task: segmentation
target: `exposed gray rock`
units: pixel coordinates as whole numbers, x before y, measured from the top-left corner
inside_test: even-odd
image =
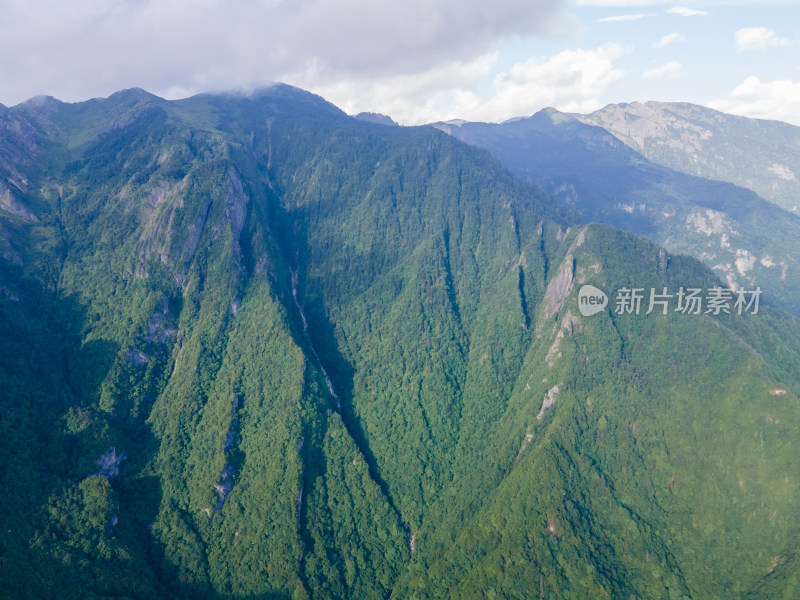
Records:
[[[125,452],[117,453],[115,447],[112,446],[96,460],[96,464],[100,470],[95,474],[104,476],[110,479],[117,476],[119,473],[119,467],[122,461],[126,460],[127,456]]]
[[[148,196],[142,201],[136,201],[131,203],[138,212],[138,218],[142,223],[137,250],[140,260],[140,264],[137,268],[137,276],[146,278],[147,274],[143,262],[152,255],[157,255],[160,261],[164,264],[179,257],[184,248],[178,245],[176,241],[175,223],[180,222],[182,218],[180,212],[184,205],[183,197],[181,193],[188,183],[186,178],[171,187],[165,182],[158,182],[151,188]],[[128,192],[127,185],[120,193],[120,197],[125,197]]]
[[[549,318],[555,315],[562,307],[566,299],[572,291],[575,269],[575,262],[570,254],[565,260],[566,263],[556,278],[553,279],[548,286],[545,295],[545,318]]]
[[[165,318],[168,313],[168,301],[166,297],[162,296],[148,322],[148,333],[145,337],[145,341],[152,342],[157,338],[158,331],[163,323]]]
[[[546,411],[554,405],[556,397],[560,390],[558,385],[555,385],[549,390],[545,396],[542,406],[537,416],[537,419],[541,419]]]
[[[224,449],[227,450],[233,448],[238,428],[238,419],[234,418],[228,431],[224,445]]]
[[[8,299],[15,302],[20,302],[20,297],[7,287],[0,284],[0,293],[3,293],[6,297]]]
[[[141,366],[145,364],[148,360],[148,356],[139,350],[131,347],[125,355],[125,360],[129,363],[135,366]]]
[[[177,330],[169,327],[163,327],[159,333],[158,338],[158,342],[161,344],[165,344],[167,339],[173,337],[177,336]]]
[[[143,339],[147,342],[157,342],[161,344],[165,344],[167,339],[175,336],[177,332],[175,329],[165,326],[164,323],[169,312],[169,302],[166,296],[162,296],[155,308],[148,322],[148,330]]]
[[[232,168],[228,170],[229,182],[226,194],[226,214],[230,220],[235,239],[238,239],[242,231],[246,217],[249,200],[248,196],[245,194],[241,180],[237,172]]]
[[[213,512],[218,512],[223,506],[230,492],[233,488],[233,478],[235,471],[231,465],[226,465],[220,475],[220,483],[219,483],[213,487],[218,496],[218,504],[214,507]]]
[[[0,181],[0,209],[28,221],[38,223],[39,220],[34,213],[17,199],[7,185]]]
[[[254,269],[254,274],[258,274],[263,271],[267,271],[268,275],[274,276],[274,266],[271,259],[267,254],[263,254],[257,259]]]
[[[518,458],[523,454],[526,449],[528,444],[533,440],[534,435],[531,433],[527,433],[523,442],[518,452],[517,458]]]
[[[211,207],[212,201],[208,200],[201,208],[195,223],[190,228],[190,236],[186,244],[183,254],[183,259],[184,263],[190,263],[197,250],[202,233]]]

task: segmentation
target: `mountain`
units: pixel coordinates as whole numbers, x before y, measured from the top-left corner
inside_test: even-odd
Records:
[[[8,485],[0,525],[0,585],[11,598],[385,598],[792,597],[798,581],[798,437],[800,433],[800,322],[766,305],[742,314],[618,313],[615,300],[624,288],[700,288],[710,295],[721,281],[702,264],[605,225],[582,225],[574,212],[504,169],[493,157],[431,127],[388,127],[351,118],[317,96],[280,84],[251,95],[207,95],[171,102],[134,89],[76,105],[39,98],[3,112],[0,172],[5,190],[0,267],[0,459]],[[584,316],[578,297],[584,283],[608,292],[608,305],[595,316]]]
[[[381,124],[385,125],[396,126],[397,124],[391,117],[382,114],[376,113],[366,112],[362,112],[355,115],[355,118],[369,122]]]
[[[795,214],[800,214],[800,128],[783,122],[739,117],[689,103],[636,102],[628,104],[611,105],[590,114],[576,117],[586,123],[601,126],[655,163],[686,173],[711,179],[730,182],[754,191],[763,198]]]
[[[800,218],[761,198],[752,191],[730,184],[689,175],[652,162],[601,127],[585,124],[581,119],[547,108],[528,118],[515,119],[501,124],[473,123],[435,124],[441,129],[467,143],[487,149],[518,176],[540,186],[577,210],[585,220],[602,222],[649,238],[673,252],[688,254],[704,262],[731,287],[762,287],[774,305],[800,316]]]

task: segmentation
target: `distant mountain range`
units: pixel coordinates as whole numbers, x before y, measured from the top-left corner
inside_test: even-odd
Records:
[[[588,115],[576,117],[585,123],[601,126],[653,162],[688,174],[732,183],[754,191],[763,198],[795,214],[800,213],[800,128],[783,122],[753,119],[731,115],[689,103],[634,102],[630,104],[611,105]]]
[[[767,122],[726,115],[694,105],[649,103],[609,107],[587,116],[569,115],[548,108],[532,116],[497,124],[457,122],[434,125],[469,144],[485,148],[517,175],[538,185],[578,211],[585,220],[602,222],[648,237],[673,252],[689,254],[705,262],[732,288],[760,286],[775,305],[800,315],[800,216],[780,207],[793,208],[800,200],[800,188],[792,173],[800,167],[800,128],[777,122]],[[748,149],[758,157],[748,162]],[[758,171],[765,162],[775,166]],[[756,192],[770,192],[762,198]]]
[[[352,598],[792,598],[800,583],[800,417],[800,321],[777,307],[714,312],[709,304],[732,277],[746,289],[757,283],[789,309],[796,283],[795,216],[742,188],[680,173],[649,161],[608,132],[552,110],[504,125],[399,127],[372,115],[351,118],[319,96],[279,84],[250,95],[220,94],[168,101],[136,89],[73,105],[43,96],[0,112],[0,459],[6,485],[0,520],[0,595],[9,598],[347,599]],[[686,253],[712,253],[731,267],[717,270],[620,229],[586,220],[616,222]],[[679,310],[681,289],[700,289],[706,301],[698,315]],[[640,312],[620,302],[633,287],[646,293]],[[667,288],[667,314],[648,303]],[[597,312],[589,316],[580,301],[588,289]],[[500,160],[453,137],[492,148]]]

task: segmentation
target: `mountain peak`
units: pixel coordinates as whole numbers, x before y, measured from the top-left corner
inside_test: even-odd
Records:
[[[369,112],[360,112],[353,117],[357,119],[368,122],[390,126],[397,126],[398,124],[390,117],[384,114]]]
[[[249,92],[221,94],[224,96],[238,96],[242,98],[256,102],[263,101],[290,101],[294,103],[301,103],[318,110],[322,110],[339,115],[346,115],[343,111],[333,104],[322,97],[313,93],[291,85],[280,82],[277,82],[271,85],[255,89]]]
[[[562,123],[574,121],[574,118],[568,114],[551,107],[547,107],[534,114],[531,118],[535,117],[540,118],[546,117],[554,126]]]
[[[114,102],[134,102],[138,104],[153,102],[163,102],[164,99],[149,92],[141,88],[135,87],[118,91],[108,96],[107,100]]]
[[[60,100],[48,95],[37,95],[21,103],[17,106],[38,111],[50,109],[54,109],[63,104]]]

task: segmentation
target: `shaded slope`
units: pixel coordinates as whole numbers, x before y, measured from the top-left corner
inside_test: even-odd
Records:
[[[717,279],[698,264],[606,227],[578,225],[554,200],[513,177],[486,154],[430,128],[394,128],[356,121],[313,95],[280,85],[252,96],[206,96],[170,103],[131,90],[94,105],[64,105],[44,121],[41,150],[49,159],[27,162],[25,204],[37,207],[37,222],[3,214],[24,264],[1,261],[2,284],[24,294],[28,305],[0,295],[5,372],[15,383],[3,400],[9,437],[2,459],[29,487],[15,494],[3,524],[32,523],[4,544],[1,576],[16,595],[79,597],[469,597],[592,596],[635,594],[645,597],[744,595],[763,586],[786,591],[794,575],[790,566],[766,576],[774,556],[793,557],[795,543],[798,338],[797,320],[776,311],[728,319],[690,316],[619,318],[608,311],[589,320],[577,315],[576,290],[585,280],[611,291],[621,286],[712,285]]]

